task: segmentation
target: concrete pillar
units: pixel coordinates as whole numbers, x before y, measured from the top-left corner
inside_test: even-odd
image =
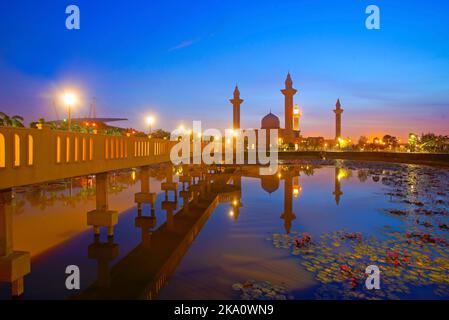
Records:
[[[96,209],[99,210],[107,210],[108,208],[108,174],[106,173],[101,173],[96,175]]]
[[[168,195],[169,191],[173,191],[174,195],[174,201],[177,202],[178,196],[178,187],[177,183],[173,182],[173,167],[172,165],[168,165],[166,171],[166,182],[165,182],[161,184],[161,188],[165,193],[165,201],[168,201]]]
[[[135,201],[137,204],[138,212],[138,216],[142,216],[142,204],[149,204],[151,209],[151,213],[154,214],[156,198],[156,193],[151,193],[150,188],[150,167],[142,167],[141,170],[140,183],[141,181],[141,192],[135,194]]]
[[[0,191],[0,282],[6,282],[11,284],[11,293],[13,297],[21,296],[24,292],[24,276],[30,273],[31,258],[29,252],[13,251],[13,221],[11,205],[12,197],[11,190],[7,190],[5,191]]]
[[[87,213],[87,225],[93,226],[94,234],[99,236],[100,232],[100,227],[104,227],[107,228],[107,233],[110,238],[114,235],[114,227],[118,222],[118,211],[109,210],[108,201],[108,177],[107,173],[96,174],[96,209]]]
[[[149,167],[142,167],[141,170],[141,192],[145,193],[149,193],[150,192],[150,188],[149,171]]]
[[[12,194],[11,190],[7,190],[5,191],[0,191],[0,256],[7,256],[12,253],[13,246],[12,239],[12,212],[11,208]]]
[[[135,227],[141,229],[141,242],[144,247],[149,247],[151,243],[151,237],[152,233],[151,230],[156,226],[155,207],[156,198],[156,194],[150,192],[150,167],[141,167],[141,192],[135,195],[135,200],[138,204],[138,215],[135,219]],[[144,216],[142,213],[141,207],[143,203],[147,203],[151,205],[150,216]]]

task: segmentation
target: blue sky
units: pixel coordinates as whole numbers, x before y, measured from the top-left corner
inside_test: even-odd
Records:
[[[332,109],[337,98],[341,98],[344,110],[344,135],[356,138],[363,134],[369,135],[390,133],[405,137],[409,131],[449,133],[449,1],[354,0],[236,1],[213,0],[205,1],[172,1],[42,0],[36,1],[17,0],[0,2],[0,111],[24,115],[28,122],[43,116],[48,120],[56,117],[50,101],[67,87],[78,88],[84,99],[75,114],[86,116],[90,97],[96,96],[98,116],[124,116],[130,119],[129,126],[144,128],[143,117],[149,113],[157,115],[158,127],[170,129],[181,123],[187,125],[192,120],[203,120],[205,127],[230,128],[232,107],[229,103],[235,84],[239,85],[245,103],[242,107],[242,126],[259,128],[260,118],[271,109],[283,120],[283,97],[280,93],[287,71],[291,72],[295,86],[299,91],[295,101],[305,113],[301,124],[304,135],[321,135],[331,137],[334,130]],[[365,8],[370,4],[378,5],[381,11],[381,31],[365,29]],[[70,4],[78,5],[81,12],[81,29],[68,31],[65,27],[65,7]],[[61,108],[59,116],[63,117],[65,112]]]

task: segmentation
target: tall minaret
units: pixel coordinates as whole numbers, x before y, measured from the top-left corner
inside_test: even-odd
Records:
[[[293,98],[297,91],[297,90],[293,88],[293,82],[290,73],[288,73],[285,83],[285,89],[281,90],[282,93],[285,97],[285,134],[284,141],[288,143],[292,143],[294,138],[293,133]]]
[[[233,106],[233,129],[235,130],[239,130],[240,128],[240,105],[245,101],[241,99],[240,98],[240,92],[238,88],[238,86],[236,86],[234,92],[234,97],[230,101]]]
[[[345,110],[341,109],[341,104],[339,98],[336,103],[336,108],[334,111],[334,112],[336,115],[336,134],[335,139],[337,140],[342,137],[341,122],[341,116],[344,111]]]

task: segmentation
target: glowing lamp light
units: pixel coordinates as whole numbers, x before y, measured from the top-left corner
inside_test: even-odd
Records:
[[[230,210],[229,212],[229,216],[232,217],[234,217],[235,214],[233,210]]]
[[[75,105],[77,101],[76,95],[70,92],[65,92],[67,93],[64,93],[62,98],[65,105],[71,107]]]
[[[149,125],[153,125],[155,121],[155,118],[152,116],[148,116],[146,119],[147,124]]]
[[[293,190],[293,194],[296,199],[299,195],[300,191],[299,187],[295,187]]]

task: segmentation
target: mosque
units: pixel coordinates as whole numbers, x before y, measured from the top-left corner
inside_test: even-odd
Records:
[[[294,96],[299,92],[293,86],[293,82],[290,73],[288,73],[285,83],[285,88],[280,91],[284,96],[285,119],[284,128],[281,128],[280,118],[271,112],[262,118],[261,123],[261,129],[266,129],[268,136],[270,130],[278,129],[280,143],[283,144],[295,145],[296,149],[303,142],[308,139],[313,139],[325,141],[322,137],[314,138],[316,137],[305,138],[301,135],[301,131],[299,125],[299,121],[301,117],[301,113],[297,104],[294,104]],[[240,108],[244,101],[240,97],[240,92],[238,87],[236,86],[233,97],[230,101],[233,106],[233,130],[240,130]],[[339,99],[338,98],[334,112],[336,116],[335,119],[335,140],[329,141],[333,144],[337,143],[342,136],[342,127],[341,122],[343,110]]]

